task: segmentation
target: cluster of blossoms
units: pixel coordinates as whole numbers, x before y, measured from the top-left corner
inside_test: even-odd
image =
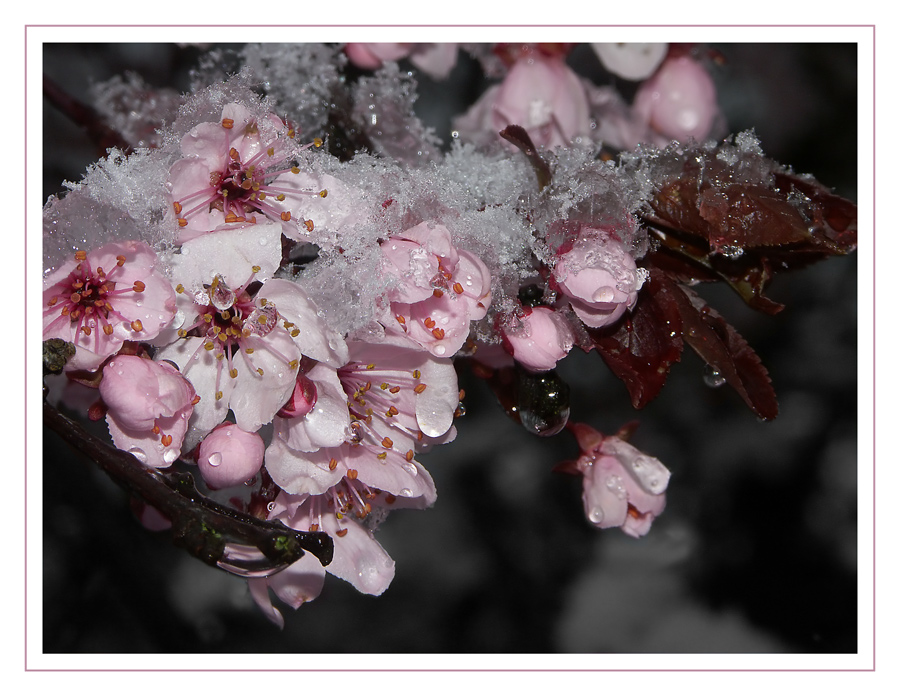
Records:
[[[212,73],[191,94],[163,99],[153,146],[112,151],[63,197],[52,197],[45,209],[44,339],[60,338],[76,347],[64,377],[96,389],[89,416],[105,420],[114,445],[153,469],[195,465],[208,489],[231,499],[259,482],[267,492],[267,517],[298,531],[324,531],[334,540],[334,560],[325,568],[310,554],[279,573],[249,579],[252,597],[275,623],[284,623],[268,592],[295,608],[319,595],[326,570],[365,593],[380,595],[392,581],[394,564],[373,533],[394,508],[429,508],[436,500],[435,482],[417,458],[432,446],[453,441],[462,398],[453,361],[465,360],[486,372],[514,369],[531,376],[550,373],[575,345],[590,351],[599,333],[616,331],[632,314],[651,275],[640,263],[650,244],[638,217],[653,193],[644,165],[615,165],[601,153],[638,147],[661,162],[682,143],[720,136],[723,126],[705,57],[681,46],[622,44],[593,46],[608,72],[640,86],[631,105],[610,87],[596,87],[567,66],[568,45],[499,45],[478,54],[486,72],[500,80],[453,123],[455,141],[448,154],[435,154],[435,139],[410,109],[410,79],[399,74],[395,61],[405,59],[437,80],[450,74],[462,48],[452,44],[354,44],[307,48],[292,84],[276,84],[272,76],[285,74],[270,46],[247,47],[241,57],[248,67],[231,77]],[[582,477],[585,514],[590,523],[642,536],[664,508],[669,471],[618,436],[605,436],[584,424],[570,424],[582,455],[565,469]],[[349,63],[376,74],[360,78],[349,113],[363,112],[354,129],[334,130],[322,117],[322,100],[297,96],[347,88],[338,71]],[[522,128],[530,141],[525,148],[499,136],[509,125]],[[535,156],[552,171],[552,181],[542,183]],[[415,140],[412,148],[390,140],[398,132]],[[751,137],[731,149],[756,154]],[[282,61],[297,59],[295,48],[285,48]],[[346,150],[354,132],[362,144]]]

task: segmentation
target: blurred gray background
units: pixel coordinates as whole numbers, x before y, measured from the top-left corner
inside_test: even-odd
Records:
[[[295,612],[285,608],[287,628],[279,632],[255,608],[243,582],[199,563],[135,522],[124,494],[95,467],[72,453],[51,433],[44,437],[44,652],[55,653],[525,652],[856,652],[856,522],[857,423],[856,258],[833,259],[776,280],[769,294],[788,307],[776,318],[754,313],[723,287],[700,287],[701,294],[748,340],[770,372],[782,406],[778,420],[761,424],[731,389],[705,387],[701,361],[687,350],[659,397],[640,413],[632,410],[625,389],[596,355],[573,351],[558,370],[572,386],[572,418],[611,433],[632,418],[641,420],[633,444],[662,460],[672,471],[667,510],[643,540],[596,530],[584,520],[578,479],[550,471],[554,464],[578,455],[574,439],[566,433],[546,440],[532,436],[505,416],[484,384],[461,369],[467,414],[457,422],[458,440],[421,458],[436,480],[439,501],[431,511],[398,511],[383,524],[377,538],[398,563],[394,583],[381,598],[367,597],[329,576],[321,597]],[[714,72],[731,132],[754,126],[766,153],[856,201],[856,45],[716,45],[726,62]],[[94,82],[133,69],[153,86],[184,89],[199,49],[169,45],[58,45],[45,45],[45,73],[77,98]],[[45,102],[45,194],[59,192],[62,179],[76,180],[101,153],[79,128]],[[463,59],[446,84],[420,79],[420,116],[446,139],[450,117],[476,98],[486,84],[475,61]],[[604,72],[588,47],[577,47],[569,62],[596,83],[629,88]]]

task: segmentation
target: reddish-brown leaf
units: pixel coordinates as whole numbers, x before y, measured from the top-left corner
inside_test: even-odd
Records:
[[[654,270],[642,289],[635,310],[622,321],[610,328],[588,330],[594,346],[614,374],[622,380],[628,390],[635,408],[642,408],[658,394],[666,381],[671,365],[679,360],[683,349],[682,332],[682,323],[678,304],[672,295],[673,288],[677,292],[677,287],[662,271]]]
[[[694,292],[682,286],[675,286],[680,294],[670,293],[678,306],[683,325],[684,339],[698,355],[733,387],[747,404],[759,417],[767,420],[775,418],[778,412],[777,399],[768,374],[757,355],[738,332]]]

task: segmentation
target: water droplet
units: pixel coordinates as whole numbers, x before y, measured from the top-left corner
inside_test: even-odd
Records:
[[[258,242],[260,246],[266,246],[268,242],[267,238],[265,236],[261,236],[258,238]]]
[[[210,466],[215,467],[219,466],[222,462],[222,454],[219,452],[215,452],[210,454],[208,458],[208,462]]]
[[[442,345],[436,345],[434,348],[434,354],[440,356],[445,354],[446,352],[446,347]]]
[[[144,450],[138,447],[132,447],[127,451],[131,454],[142,463],[146,463],[147,459],[146,452],[145,454]]]
[[[570,413],[569,402],[569,387],[554,371],[532,374],[519,367],[516,385],[516,406],[520,422],[527,430],[541,436],[550,436],[558,433],[565,427]]]
[[[606,483],[607,489],[614,493],[615,496],[620,500],[625,500],[627,496],[627,493],[621,477],[617,475],[612,475],[607,478]]]
[[[726,383],[726,379],[722,373],[710,365],[706,365],[704,369],[703,380],[706,385],[712,388],[716,388],[721,386]]]
[[[175,449],[166,449],[163,454],[163,458],[166,463],[169,464],[173,463],[179,456],[179,450]]]
[[[412,492],[409,488],[404,488],[400,490],[399,495],[403,497],[410,497],[412,496]]]
[[[602,509],[598,507],[593,507],[588,514],[588,518],[591,522],[595,524],[599,524],[603,520],[604,516]]]
[[[276,502],[272,501],[267,504],[267,509],[270,513],[274,511],[276,507]]]
[[[416,466],[411,462],[404,462],[403,467],[405,470],[413,476],[417,476],[418,470]]]

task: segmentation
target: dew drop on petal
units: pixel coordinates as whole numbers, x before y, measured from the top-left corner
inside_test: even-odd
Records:
[[[145,454],[144,450],[138,447],[132,447],[127,451],[131,454],[142,463],[146,463],[147,459],[146,452]]]
[[[178,458],[179,454],[179,450],[173,448],[171,449],[166,449],[163,454],[163,459],[167,464],[171,464]]]
[[[417,475],[418,471],[415,465],[411,462],[404,462],[403,467],[405,470],[413,476]]]
[[[274,511],[276,507],[276,502],[272,501],[267,504],[267,509],[270,513]]]
[[[441,345],[438,345],[434,347],[434,352],[435,354],[440,356],[445,354],[446,350],[445,346]]]
[[[603,519],[604,515],[602,509],[598,507],[593,507],[588,514],[588,518],[591,522],[595,524],[599,524]]]
[[[222,462],[222,454],[219,452],[215,452],[210,454],[208,458],[208,462],[210,466],[215,467],[219,466]]]
[[[409,488],[404,488],[399,491],[400,496],[405,497],[410,497],[412,496],[412,492]]]

